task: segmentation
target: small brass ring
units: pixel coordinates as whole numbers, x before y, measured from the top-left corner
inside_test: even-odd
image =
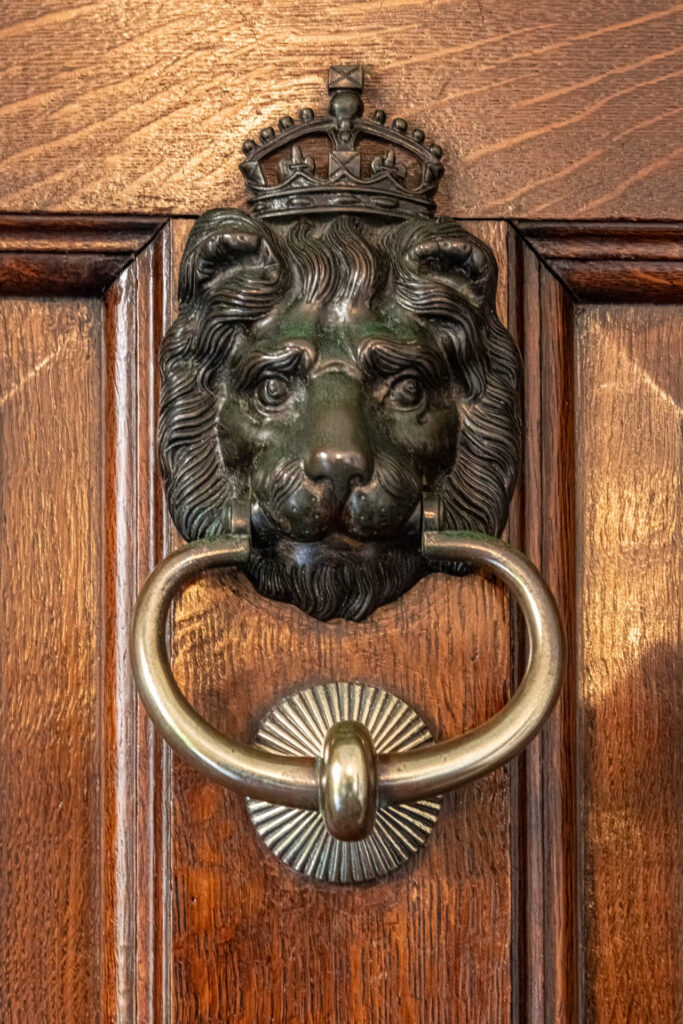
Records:
[[[356,721],[341,721],[331,726],[325,740],[320,769],[320,809],[328,832],[337,839],[344,841],[357,841],[371,834],[375,821],[377,802],[377,781],[376,756],[371,736],[365,725]]]
[[[559,695],[564,659],[563,631],[554,599],[538,571],[520,551],[499,540],[482,534],[442,531],[427,527],[423,533],[423,554],[435,562],[463,562],[490,570],[508,585],[524,616],[529,640],[529,657],[524,677],[507,704],[484,724],[456,738],[408,752],[382,755],[376,759],[377,798],[380,803],[409,802],[437,795],[497,768],[518,753],[536,735]],[[193,542],[172,554],[158,565],[139,594],[133,617],[131,633],[131,663],[140,696],[156,727],[177,753],[214,780],[247,796],[277,804],[313,809],[319,808],[319,775],[317,759],[281,756],[223,736],[201,717],[179,691],[170,666],[166,645],[166,621],[172,600],[181,585],[202,571],[240,564],[249,556],[249,539],[238,535],[219,540]]]

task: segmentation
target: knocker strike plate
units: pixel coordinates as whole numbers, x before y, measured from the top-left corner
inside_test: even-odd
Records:
[[[388,874],[398,868],[420,849],[431,833],[441,808],[442,797],[378,807],[373,831],[368,837],[357,842],[341,842],[327,831],[320,811],[287,807],[251,799],[247,800],[248,811],[256,830],[267,847],[289,866],[309,877],[332,883],[364,882]],[[341,721],[358,721],[367,727],[377,753],[405,752],[434,741],[424,722],[410,706],[390,693],[373,686],[341,682],[317,686],[297,692],[283,699],[264,716],[254,744],[279,755],[320,757],[329,728]]]

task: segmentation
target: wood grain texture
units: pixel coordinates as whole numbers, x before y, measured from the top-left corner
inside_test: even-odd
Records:
[[[422,854],[390,878],[360,889],[322,886],[298,877],[264,849],[254,833],[241,800],[207,782],[180,762],[174,771],[174,1019],[178,1022],[322,1020],[395,1021],[402,1012],[410,1020],[450,1021],[454,1012],[472,1020],[484,1008],[486,1018],[505,1020],[509,1015],[509,793],[503,771],[447,799],[435,833]],[[396,608],[376,613],[366,625],[318,625],[289,607],[271,611],[242,578],[223,577],[190,588],[179,604],[174,631],[177,673],[189,698],[220,729],[237,736],[253,736],[259,717],[277,698],[304,683],[345,678],[367,680],[386,687],[422,709],[442,738],[484,720],[501,705],[509,678],[504,594],[492,586],[470,580],[459,586],[442,579],[422,584]]]
[[[574,454],[574,400],[573,310],[571,294],[528,246],[512,234],[510,249],[510,321],[521,342],[524,361],[524,471],[511,513],[512,538],[538,566],[556,598],[568,641],[564,683],[558,704],[541,733],[519,757],[518,828],[512,838],[517,844],[519,883],[514,944],[518,979],[517,1011],[524,1024],[548,1024],[552,1021],[579,1024],[579,995],[576,804],[576,680],[573,638],[576,632],[575,593],[576,550],[574,500],[577,472]],[[517,619],[512,630],[517,647],[516,678],[520,679],[527,657],[523,626]]]
[[[583,964],[585,1019],[599,1024],[616,1021],[680,1021],[680,963],[676,953],[680,934],[680,834],[681,806],[680,759],[682,662],[680,644],[681,517],[681,424],[683,405],[681,307],[639,308],[596,307],[579,310],[576,320],[576,352],[578,372],[577,459],[582,471],[577,499],[579,550],[579,738],[582,768]]]
[[[124,678],[127,699],[136,706],[137,736],[123,753],[133,758],[135,778],[135,798],[125,792],[124,799],[132,803],[127,842],[135,846],[134,884],[126,893],[133,906],[135,938],[134,974],[127,982],[135,992],[135,1015],[129,1019],[137,1024],[163,1024],[170,1019],[170,922],[171,870],[170,857],[171,751],[153,729],[131,686],[126,662]],[[136,549],[122,611],[125,618],[124,629],[127,638],[131,606],[151,570],[170,549],[169,524],[156,457],[156,432],[158,412],[158,354],[161,340],[172,318],[172,232],[169,224],[141,250],[132,269],[135,275],[135,314],[136,330],[134,350],[122,337],[119,362],[134,364],[135,419],[136,429],[134,450],[130,455],[134,492],[131,503],[119,502],[119,528],[125,536],[127,511],[131,504],[137,509],[134,523],[128,515],[128,527],[135,530]],[[125,402],[118,398],[118,417],[125,418]],[[120,1014],[120,1024],[127,1019]]]
[[[516,227],[541,260],[550,266],[554,275],[560,279],[575,301],[588,303],[603,302],[653,303],[670,304],[683,301],[683,225],[652,222],[616,225],[609,222],[574,223],[550,222],[517,222]]]
[[[0,299],[2,450],[0,573],[3,613],[0,619],[0,723],[3,755],[0,761],[0,942],[0,1009],[7,1024],[39,1021],[96,1019],[99,963],[91,954],[98,944],[99,860],[96,828],[98,817],[98,705],[102,607],[99,586],[98,547],[102,539],[101,451],[92,426],[98,419],[102,359],[94,340],[101,334],[101,311],[97,303],[73,300],[63,305]]]
[[[101,296],[123,270],[163,227],[166,222],[160,218],[124,216],[98,217],[30,216],[0,215],[0,294],[35,296]]]
[[[259,843],[240,799],[212,784],[184,764],[175,761],[173,817],[173,990],[174,1024],[270,1021],[352,1021],[364,1024],[399,1021],[508,1020],[511,1012],[511,814],[509,769],[501,770],[447,798],[437,827],[422,853],[389,878],[361,888],[315,885],[285,867]],[[510,643],[506,594],[500,586],[478,579],[455,580],[434,575],[395,603],[377,611],[365,623],[320,623],[289,606],[264,601],[238,572],[211,576],[187,588],[177,606],[173,634],[176,673],[187,696],[220,730],[241,737],[254,736],[259,718],[280,696],[310,682],[343,679],[366,681],[385,687],[417,707],[440,737],[455,735],[484,720],[502,706],[510,687]],[[500,225],[480,225],[474,229],[486,234],[504,260],[505,233]],[[178,250],[187,233],[178,231]]]
[[[466,3],[462,0],[355,0],[334,4],[312,0],[244,1],[229,5],[190,0],[73,4],[65,0],[23,0],[7,9],[0,35],[3,57],[0,117],[0,208],[5,210],[108,211],[198,214],[208,207],[235,204],[243,195],[237,168],[242,140],[281,116],[324,104],[324,78],[328,65],[342,60],[360,60],[369,68],[368,108],[379,105],[427,129],[444,147],[448,171],[441,189],[441,210],[460,216],[675,218],[680,215],[681,101],[683,6],[663,0],[613,0],[607,5],[585,0],[542,0]]]
[[[623,261],[640,263],[649,260],[675,263],[683,260],[683,231],[680,223],[655,222],[643,220],[637,222],[619,223],[598,220],[581,222],[545,220],[536,222],[518,221],[515,225],[527,244],[545,261],[552,263],[556,261],[588,260],[594,263],[618,261],[622,263],[622,268],[625,273],[627,268]]]
[[[0,298],[0,411],[2,455],[0,583],[3,604],[0,677],[0,882],[0,1018],[9,1022],[109,1022],[121,1024],[153,1019],[146,1007],[163,1004],[163,925],[168,886],[164,877],[163,752],[140,714],[127,660],[127,622],[138,587],[160,554],[160,498],[152,447],[156,418],[155,354],[167,317],[168,234],[151,225],[131,235],[126,225],[106,219],[91,225],[84,241],[101,282],[113,254],[127,254],[128,267],[110,285],[104,300],[79,298],[83,280],[69,271],[70,246],[79,244],[73,221],[52,221],[45,236],[30,217],[25,224],[0,227],[0,249],[17,244],[16,266],[20,279],[42,239],[47,241],[71,298]]]
[[[520,764],[520,893],[521,1019],[532,1024],[656,1020],[672,1024],[680,1018],[674,939],[682,921],[675,900],[681,878],[676,853],[680,802],[675,743],[680,671],[679,594],[681,354],[680,306],[662,306],[660,282],[643,273],[640,291],[632,291],[633,273],[657,258],[666,266],[670,296],[678,286],[682,235],[680,225],[518,224],[510,262],[512,319],[524,341],[526,405],[526,471],[514,526],[559,598],[569,641],[569,672],[559,708]],[[576,264],[596,265],[591,292],[600,302],[619,301],[619,306],[580,305],[574,292]]]
[[[154,447],[157,407],[157,353],[169,313],[170,229],[155,234],[153,239],[115,280],[104,297],[104,369],[101,414],[104,425],[102,465],[105,506],[103,561],[103,672],[100,697],[100,802],[101,896],[100,917],[100,1020],[117,1024],[154,1019],[155,1010],[163,1011],[167,991],[169,882],[167,853],[168,757],[140,707],[129,664],[128,635],[131,612],[140,587],[163,552],[162,500]]]
[[[13,283],[0,301],[0,517],[0,594],[0,1017],[3,1021],[138,1024],[310,1021],[565,1024],[677,1023],[676,898],[680,787],[676,783],[680,504],[681,306],[663,305],[660,284],[644,275],[637,295],[631,288],[633,269],[657,260],[676,284],[683,238],[679,225],[517,224],[508,241],[502,224],[469,224],[494,246],[504,271],[499,303],[523,343],[525,358],[525,470],[511,518],[511,537],[531,554],[557,595],[568,630],[570,658],[562,700],[544,731],[519,761],[448,798],[434,835],[421,855],[391,878],[358,890],[312,885],[280,865],[256,839],[242,803],[172,757],[139,709],[127,666],[126,635],[130,605],[149,569],[177,541],[164,518],[154,451],[157,347],[172,310],[177,261],[191,221],[166,226],[122,218],[30,218],[3,219],[0,251],[12,255],[19,280],[41,251],[53,259],[65,291],[51,298],[18,297]],[[263,709],[301,683],[347,677],[379,683],[416,705],[442,737],[460,732],[498,710],[520,673],[525,651],[502,589],[490,582],[432,577],[361,625],[316,623],[292,608],[266,602],[235,572],[190,586],[178,603],[173,639],[178,676],[187,694],[220,729],[251,736]],[[106,292],[99,299],[69,264],[71,253],[87,253]],[[593,295],[602,307],[576,300],[574,269],[594,264]]]

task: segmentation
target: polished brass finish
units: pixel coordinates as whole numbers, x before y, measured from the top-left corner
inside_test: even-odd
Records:
[[[564,657],[562,631],[556,605],[542,577],[523,554],[500,540],[480,534],[434,530],[438,517],[430,500],[426,500],[422,545],[425,556],[442,565],[458,561],[489,570],[508,585],[525,618],[529,643],[529,660],[522,682],[504,708],[482,725],[461,736],[420,750],[381,755],[377,759],[377,788],[379,803],[413,801],[433,796],[487,773],[513,757],[533,738],[554,705],[560,687]],[[211,778],[246,795],[284,805],[318,809],[320,792],[317,764],[313,757],[285,757],[224,737],[203,720],[179,692],[170,667],[166,646],[166,618],[172,600],[180,585],[204,570],[243,563],[249,555],[249,537],[239,536],[217,541],[201,541],[181,549],[164,560],[154,571],[140,594],[134,615],[131,639],[131,662],[140,695],[155,724],[174,749]]]
[[[175,751],[209,777],[243,794],[287,804],[314,808],[318,807],[318,783],[314,759],[283,757],[267,753],[247,744],[224,737],[200,716],[179,691],[170,667],[166,644],[166,622],[171,603],[182,584],[206,570],[243,564],[249,554],[250,542],[245,534],[214,541],[199,541],[181,548],[162,561],[151,574],[137,600],[131,628],[131,665],[140,696],[155,725]]]
[[[320,768],[320,807],[327,830],[334,837],[343,841],[356,841],[367,837],[372,831],[376,815],[377,783],[376,754],[370,734],[364,724],[354,721],[342,721],[332,726],[326,736]]]
[[[524,616],[529,644],[528,662],[522,681],[504,708],[482,725],[458,737],[402,758],[388,756],[380,766],[379,779],[380,798],[390,801],[425,797],[442,792],[483,775],[503,764],[522,750],[538,732],[555,704],[561,688],[564,659],[563,631],[556,604],[545,582],[531,562],[518,550],[498,539],[475,533],[442,531],[423,533],[423,551],[428,557],[441,561],[461,560],[471,565],[488,570],[508,586]]]
[[[333,884],[348,884],[369,881],[389,874],[415,856],[428,839],[436,823],[442,804],[442,797],[406,803],[377,804],[373,829],[366,837],[353,841],[343,841],[330,834],[320,810],[300,809],[247,798],[247,809],[255,829],[265,846],[287,866],[312,879]],[[329,731],[338,723],[359,724],[367,729],[378,757],[391,752],[407,752],[434,742],[431,732],[415,710],[390,692],[374,686],[351,682],[333,682],[314,686],[288,694],[268,709],[260,723],[254,742],[257,747],[276,753],[297,756],[312,756],[319,764]]]

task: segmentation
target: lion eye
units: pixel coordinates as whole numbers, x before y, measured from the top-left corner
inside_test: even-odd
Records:
[[[290,394],[290,384],[282,377],[271,376],[262,380],[257,387],[256,394],[259,401],[264,407],[273,408],[280,406],[286,402]]]
[[[404,409],[414,408],[421,403],[423,396],[423,387],[419,379],[413,376],[404,376],[394,382],[389,393],[391,401],[398,407]]]

